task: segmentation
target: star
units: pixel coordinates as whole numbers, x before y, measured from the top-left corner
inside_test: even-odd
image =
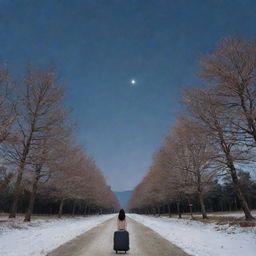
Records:
[[[131,82],[132,85],[135,85],[136,81],[137,80],[132,79]]]

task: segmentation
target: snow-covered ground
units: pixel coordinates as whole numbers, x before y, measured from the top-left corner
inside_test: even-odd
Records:
[[[0,256],[40,256],[47,255],[47,253],[64,243],[70,240],[96,226],[105,221],[113,217],[115,215],[101,215],[102,216],[55,219],[36,219],[29,223],[24,223],[21,217],[14,221],[6,222],[1,222],[7,219],[7,217],[0,217]]]
[[[241,212],[221,212],[211,213],[207,213],[208,216],[214,216],[229,217],[244,217],[244,213],[240,211]],[[252,211],[251,212],[254,217],[256,217],[256,211],[254,210]],[[201,214],[199,213],[195,214],[193,215],[195,216],[201,216]]]
[[[234,217],[244,217],[244,213],[242,212],[236,212],[232,213],[222,213],[210,214],[207,215],[211,216],[221,216],[226,217],[224,216],[229,217],[227,216]],[[255,218],[256,216],[256,212],[254,211],[252,211],[252,214]]]
[[[158,233],[166,239],[175,244],[189,254],[196,256],[242,256],[240,255],[252,256],[256,256],[256,227],[249,227],[243,228],[235,226],[224,225],[208,224],[197,221],[193,221],[185,219],[183,220],[173,218],[163,217],[158,218],[133,214],[129,214],[128,216],[150,228]]]

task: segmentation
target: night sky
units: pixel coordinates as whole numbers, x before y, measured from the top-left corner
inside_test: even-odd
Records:
[[[73,109],[71,116],[76,125],[75,134],[78,143],[84,144],[86,149],[95,159],[113,190],[121,191],[131,189],[138,184],[152,162],[152,155],[160,145],[170,126],[174,124],[176,115],[180,111],[179,99],[182,88],[200,83],[196,76],[199,71],[199,57],[212,51],[220,39],[235,34],[251,38],[256,35],[256,1],[240,0],[102,0],[48,0],[21,0],[17,1],[0,0],[0,62],[8,63],[10,70],[17,73],[23,72],[28,63],[56,67],[60,81],[66,84],[65,105]],[[131,84],[131,78],[136,80],[135,86]]]

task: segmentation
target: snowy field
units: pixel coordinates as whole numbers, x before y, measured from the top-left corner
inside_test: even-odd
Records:
[[[207,213],[208,216],[213,216],[228,217],[244,217],[244,213],[240,211],[241,212],[221,212],[217,213],[219,212],[213,213]],[[256,217],[256,211],[254,210],[252,211],[251,212],[254,217]],[[199,213],[195,214],[192,215],[196,216],[201,216],[201,214]]]
[[[226,217],[224,216],[229,217],[227,216],[234,217],[244,217],[244,213],[242,212],[237,212],[232,213],[226,213],[222,214],[224,213],[209,214],[207,215],[212,216],[221,216]],[[254,211],[251,212],[254,217],[256,217],[256,212]]]
[[[54,219],[36,219],[31,221],[31,223],[24,223],[23,218],[19,217],[14,221],[6,222],[2,222],[8,218],[6,217],[0,217],[0,256],[40,256],[47,255],[47,253],[64,243],[70,240],[96,226],[116,215],[100,215],[102,216],[85,217]]]
[[[150,228],[158,233],[166,239],[175,244],[189,254],[196,256],[242,256],[240,255],[252,256],[256,256],[256,227],[251,227],[243,228],[235,226],[224,225],[208,224],[197,221],[186,220],[164,217],[152,217],[133,214],[129,214],[128,216]]]

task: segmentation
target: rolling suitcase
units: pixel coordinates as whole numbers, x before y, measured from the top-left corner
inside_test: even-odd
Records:
[[[124,230],[114,231],[114,249],[118,254],[118,251],[125,251],[125,254],[129,249],[129,235],[128,231]]]

